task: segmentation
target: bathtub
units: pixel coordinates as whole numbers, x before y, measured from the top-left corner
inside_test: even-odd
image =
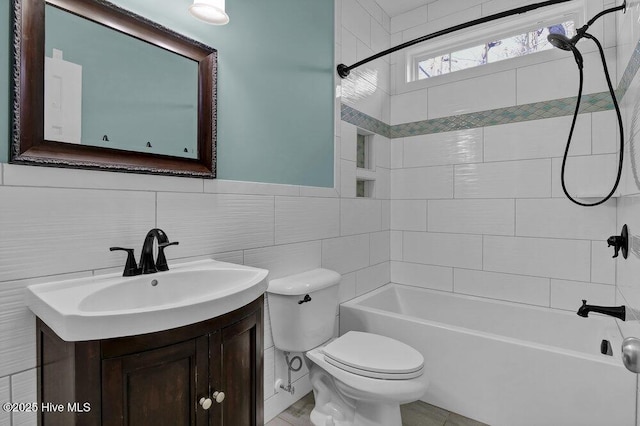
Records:
[[[553,426],[592,425],[635,426],[636,376],[625,369],[620,358],[621,335],[613,319],[595,315],[585,320],[572,313],[394,284],[389,284],[343,304],[340,308],[340,333],[350,330],[366,331],[392,337],[411,345],[422,353],[425,359],[425,374],[429,381],[429,387],[423,401],[494,426]],[[610,340],[614,356],[602,355],[599,350],[602,339]]]

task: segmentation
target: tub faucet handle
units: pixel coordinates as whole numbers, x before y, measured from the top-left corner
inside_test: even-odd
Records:
[[[613,258],[617,258],[621,249],[622,253],[624,259],[626,259],[628,255],[628,229],[626,224],[622,227],[621,235],[617,235],[611,236],[607,239],[608,247],[614,246],[615,254],[614,252]]]

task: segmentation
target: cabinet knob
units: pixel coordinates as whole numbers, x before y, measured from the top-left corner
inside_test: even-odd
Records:
[[[215,400],[217,403],[221,403],[225,399],[225,395],[224,392],[219,391],[215,391],[212,396]]]
[[[211,406],[212,404],[212,400],[209,398],[202,397],[199,401],[200,406],[201,405],[204,410],[208,410]]]

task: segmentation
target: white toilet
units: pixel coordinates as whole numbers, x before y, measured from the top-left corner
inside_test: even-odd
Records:
[[[310,271],[270,281],[267,290],[272,331],[275,348],[287,352],[305,352],[315,399],[315,407],[311,414],[311,422],[317,426],[402,426],[399,405],[417,400],[426,392],[428,382],[423,375],[424,357],[412,347],[393,339],[375,334],[351,331],[333,340],[339,297],[340,274],[326,269],[317,269]]]

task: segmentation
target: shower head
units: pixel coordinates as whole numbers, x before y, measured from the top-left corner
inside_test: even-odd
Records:
[[[576,42],[584,35],[577,35],[571,39],[566,36],[562,34],[552,33],[547,36],[548,41],[555,47],[567,51],[572,51],[576,62],[578,67],[582,69],[583,65],[583,59],[581,54],[575,46]]]
[[[554,33],[550,33],[547,38],[550,43],[555,47],[567,51],[571,51],[575,49],[575,45],[573,41],[566,36],[562,34]]]

